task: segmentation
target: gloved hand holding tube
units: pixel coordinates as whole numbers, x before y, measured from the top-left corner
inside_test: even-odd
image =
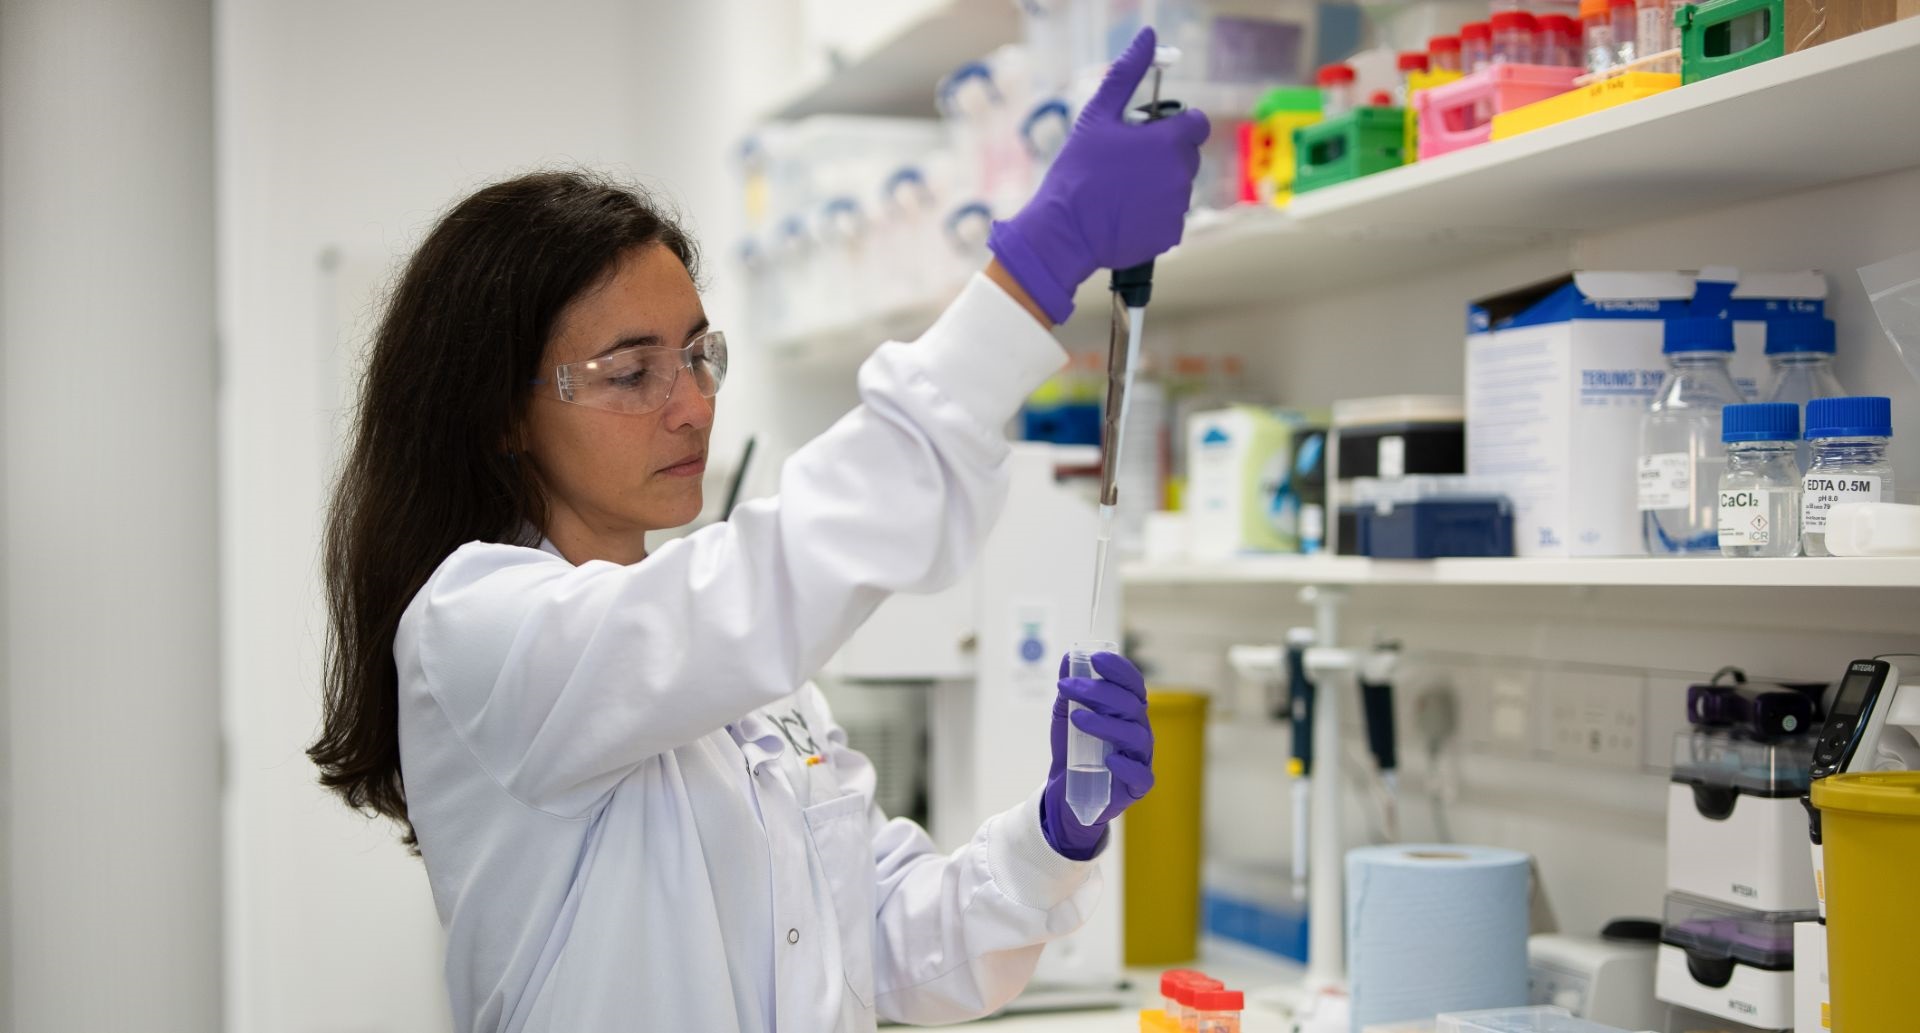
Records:
[[[1124,269],[1147,262],[1180,242],[1201,148],[1211,129],[1204,114],[1191,110],[1151,123],[1129,124],[1125,119],[1127,104],[1154,61],[1156,38],[1151,27],[1143,28],[1108,72],[1092,99],[1084,106],[1067,141],[1034,196],[1014,218],[994,223],[987,245],[1000,263],[1055,324],[1071,316],[1076,287],[1100,268]]]
[[[1063,656],[1051,730],[1052,761],[1040,808],[1043,835],[1058,854],[1073,860],[1089,860],[1098,855],[1106,840],[1108,823],[1152,789],[1153,736],[1148,717],[1144,678],[1130,662],[1113,652],[1097,652],[1090,655],[1091,676],[1070,674],[1070,659]],[[1100,746],[1111,785],[1107,804],[1093,820],[1083,823],[1068,800],[1069,768],[1079,747],[1069,744],[1075,738],[1091,737]]]

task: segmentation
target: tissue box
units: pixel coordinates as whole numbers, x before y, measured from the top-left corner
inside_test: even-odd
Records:
[[[1750,398],[1766,377],[1765,326],[1771,318],[1824,315],[1825,280],[1818,272],[1751,274],[1718,268],[1701,272],[1583,272],[1480,301],[1470,308],[1466,351],[1467,473],[1500,480],[1515,506],[1515,552],[1522,556],[1605,556],[1643,553],[1635,477],[1640,419],[1665,374],[1662,346],[1665,318],[1691,313],[1697,301],[1709,311],[1727,311],[1734,320],[1737,346],[1731,372]]]
[[[1190,516],[1191,554],[1196,559],[1220,559],[1244,552],[1292,552],[1298,547],[1297,536],[1288,532],[1276,509],[1279,487],[1285,479],[1292,452],[1293,425],[1270,409],[1244,405],[1192,414],[1187,422],[1189,478],[1186,503]]]

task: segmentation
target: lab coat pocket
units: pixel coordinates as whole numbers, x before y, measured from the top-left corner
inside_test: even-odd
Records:
[[[839,937],[846,983],[864,1008],[873,1007],[874,989],[875,865],[868,813],[869,803],[863,794],[855,792],[807,808],[804,813],[811,838],[829,888]]]

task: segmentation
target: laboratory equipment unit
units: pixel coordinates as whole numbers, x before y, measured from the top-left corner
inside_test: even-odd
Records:
[[[1793,924],[1814,917],[1812,910],[1776,912],[1751,910],[1681,893],[1668,894],[1656,979],[1656,993],[1661,1000],[1761,1029],[1786,1030],[1793,1023]]]
[[[1814,748],[1811,728],[1769,742],[1717,727],[1676,733],[1667,810],[1667,888],[1725,904],[1761,911],[1805,911],[1816,907],[1813,874],[1806,845],[1806,815],[1800,801],[1807,791]]]
[[[1353,505],[1355,484],[1362,477],[1388,483],[1412,476],[1460,475],[1466,472],[1466,424],[1464,403],[1457,396],[1399,395],[1336,401],[1332,410],[1331,465],[1333,477],[1329,501],[1337,517],[1333,539],[1334,550],[1341,554],[1358,555],[1358,509]]]
[[[1611,921],[1598,937],[1555,933],[1534,934],[1528,940],[1529,998],[1533,1004],[1562,1007],[1576,1017],[1633,1030],[1659,1028],[1666,1009],[1656,1001],[1654,984],[1659,934],[1658,921],[1629,919]]]

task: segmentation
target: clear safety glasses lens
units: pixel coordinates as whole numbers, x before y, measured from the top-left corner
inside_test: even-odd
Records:
[[[618,412],[638,414],[658,410],[667,404],[684,369],[694,387],[705,399],[714,397],[724,382],[728,365],[728,351],[724,333],[713,331],[701,335],[680,349],[666,346],[643,346],[620,350],[597,358],[556,367],[554,383],[561,401]]]

